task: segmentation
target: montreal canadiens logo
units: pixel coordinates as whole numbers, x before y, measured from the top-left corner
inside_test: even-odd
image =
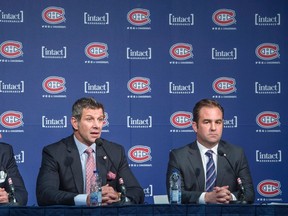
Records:
[[[108,118],[108,113],[107,112],[103,113],[105,114],[104,122],[103,123],[103,127],[107,127],[109,124],[108,120],[109,116]]]
[[[150,13],[150,11],[145,9],[137,8],[128,12],[127,17],[128,22],[132,24],[133,25],[138,26],[142,26],[147,24],[151,22],[150,17],[149,19]]]
[[[66,20],[64,16],[65,12],[66,11],[62,8],[58,7],[48,7],[42,11],[42,18],[46,23],[51,24],[58,24],[64,22]]]
[[[127,87],[130,92],[136,94],[144,94],[151,91],[150,84],[150,80],[149,78],[141,77],[137,77],[130,79],[128,82]]]
[[[257,123],[260,127],[268,129],[276,127],[280,125],[280,121],[279,120],[280,116],[279,113],[275,112],[268,111],[264,111],[264,112],[259,113],[256,118],[256,121]]]
[[[257,186],[257,190],[259,194],[265,197],[274,197],[281,194],[283,192],[279,189],[281,188],[281,183],[279,181],[273,180],[263,180],[265,181],[261,181]]]
[[[21,42],[15,41],[4,41],[0,46],[0,52],[3,57],[10,58],[16,58],[23,55],[22,49],[23,47]]]
[[[139,163],[143,163],[148,161],[152,158],[150,154],[151,154],[151,150],[150,147],[146,146],[138,145],[139,146],[135,146],[129,149],[128,154],[129,159],[134,162]]]
[[[56,76],[49,76],[51,77],[47,77],[42,83],[42,86],[44,90],[48,93],[53,94],[57,94],[62,92],[66,90],[65,84],[66,82],[64,78]]]
[[[94,60],[98,60],[102,59],[106,57],[108,57],[108,51],[107,53],[108,48],[107,44],[103,43],[93,42],[91,43],[89,43],[85,48],[85,55],[89,58]]]
[[[179,111],[174,113],[173,113],[170,118],[170,122],[174,127],[182,129],[185,128],[192,126],[192,114],[191,112]]]
[[[22,113],[17,111],[7,111],[2,114],[0,118],[1,118],[1,125],[6,128],[13,129],[23,125],[23,120],[22,122],[23,117]]]
[[[177,60],[186,60],[193,57],[192,51],[193,49],[191,44],[183,43],[178,43],[173,45],[172,45],[169,51],[171,57]]]
[[[226,77],[220,77],[214,81],[212,85],[213,89],[216,93],[223,94],[229,94],[235,92],[237,90],[235,86],[236,84],[236,83],[235,79]]]
[[[212,16],[212,19],[215,24],[221,26],[228,26],[233,24],[236,23],[236,19],[235,18],[236,14],[234,10],[224,9],[220,9],[216,11],[215,11]]]
[[[276,58],[279,58],[280,55],[278,51],[279,51],[279,46],[277,44],[269,43],[263,43],[258,46],[255,51],[257,57],[263,60],[272,60]]]

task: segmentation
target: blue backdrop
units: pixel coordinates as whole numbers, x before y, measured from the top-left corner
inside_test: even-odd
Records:
[[[256,192],[256,202],[288,202],[288,188],[285,162],[287,161],[287,130],[288,116],[285,110],[287,106],[287,62],[288,4],[286,0],[199,1],[191,0],[162,0],[156,1],[106,0],[64,1],[8,0],[0,2],[0,113],[1,117],[0,124],[1,141],[7,142],[13,145],[16,159],[29,193],[29,205],[36,204],[35,191],[36,179],[40,165],[42,147],[72,134],[70,122],[72,104],[80,97],[94,97],[105,105],[107,117],[103,130],[102,137],[121,144],[125,147],[129,164],[144,189],[147,203],[153,203],[153,195],[166,194],[165,179],[169,151],[191,142],[196,138],[191,126],[192,110],[195,103],[202,98],[215,98],[225,107],[225,126],[223,139],[243,147],[249,160]]]

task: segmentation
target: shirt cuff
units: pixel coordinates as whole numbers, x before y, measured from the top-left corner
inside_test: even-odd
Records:
[[[76,206],[87,206],[87,201],[86,203],[87,197],[89,195],[85,194],[80,194],[74,197],[74,202]]]

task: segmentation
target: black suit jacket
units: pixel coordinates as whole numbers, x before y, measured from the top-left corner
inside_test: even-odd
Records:
[[[192,143],[180,148],[172,150],[169,156],[169,160],[166,178],[166,186],[168,195],[169,197],[169,178],[173,169],[177,169],[180,170],[182,181],[182,203],[197,203],[200,196],[205,188],[205,178],[203,166],[199,148],[196,141]],[[217,165],[217,173],[216,186],[222,186],[229,185],[229,189],[237,198],[239,190],[236,178],[240,177],[244,186],[246,194],[246,201],[250,202],[254,202],[254,190],[247,159],[242,148],[229,144],[221,139],[218,146],[218,151],[220,150],[227,155],[227,157],[231,164],[237,176],[234,173],[226,159],[222,156],[217,156],[218,160]]]
[[[42,157],[42,161],[37,180],[36,192],[38,205],[75,205],[74,198],[76,195],[85,193],[83,190],[83,177],[79,152],[74,140],[73,135],[72,135],[53,144],[47,146],[43,148]],[[103,139],[103,145],[97,148],[96,154],[97,152],[96,166],[102,178],[102,185],[108,184],[113,187],[116,191],[120,192],[118,181],[119,176],[123,178],[127,192],[127,196],[131,199],[133,203],[144,203],[144,192],[129,167],[128,164],[124,149],[121,145]],[[108,171],[118,175],[115,179],[107,178]],[[107,151],[117,170],[116,170],[107,156],[103,148]]]
[[[10,188],[8,183],[8,179],[9,177],[12,179],[15,190],[15,194],[16,200],[17,201],[19,205],[26,205],[28,200],[28,194],[22,177],[18,169],[18,167],[15,160],[12,146],[6,143],[1,142],[0,145],[0,171],[3,171],[7,173],[7,175],[6,179],[3,183],[2,182],[0,187],[4,187],[6,192],[10,192]]]

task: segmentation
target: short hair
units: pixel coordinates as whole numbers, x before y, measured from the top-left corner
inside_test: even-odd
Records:
[[[208,107],[212,108],[215,107],[219,108],[222,113],[222,117],[224,118],[224,109],[216,100],[208,99],[203,99],[199,101],[195,104],[195,105],[193,109],[193,121],[197,123],[198,123],[199,119],[199,115],[200,111],[203,107]]]
[[[81,120],[82,115],[83,111],[83,109],[87,108],[92,109],[102,109],[104,116],[104,105],[97,101],[93,98],[92,97],[88,98],[87,98],[84,97],[79,99],[73,104],[72,109],[72,116],[78,120],[78,121]]]

